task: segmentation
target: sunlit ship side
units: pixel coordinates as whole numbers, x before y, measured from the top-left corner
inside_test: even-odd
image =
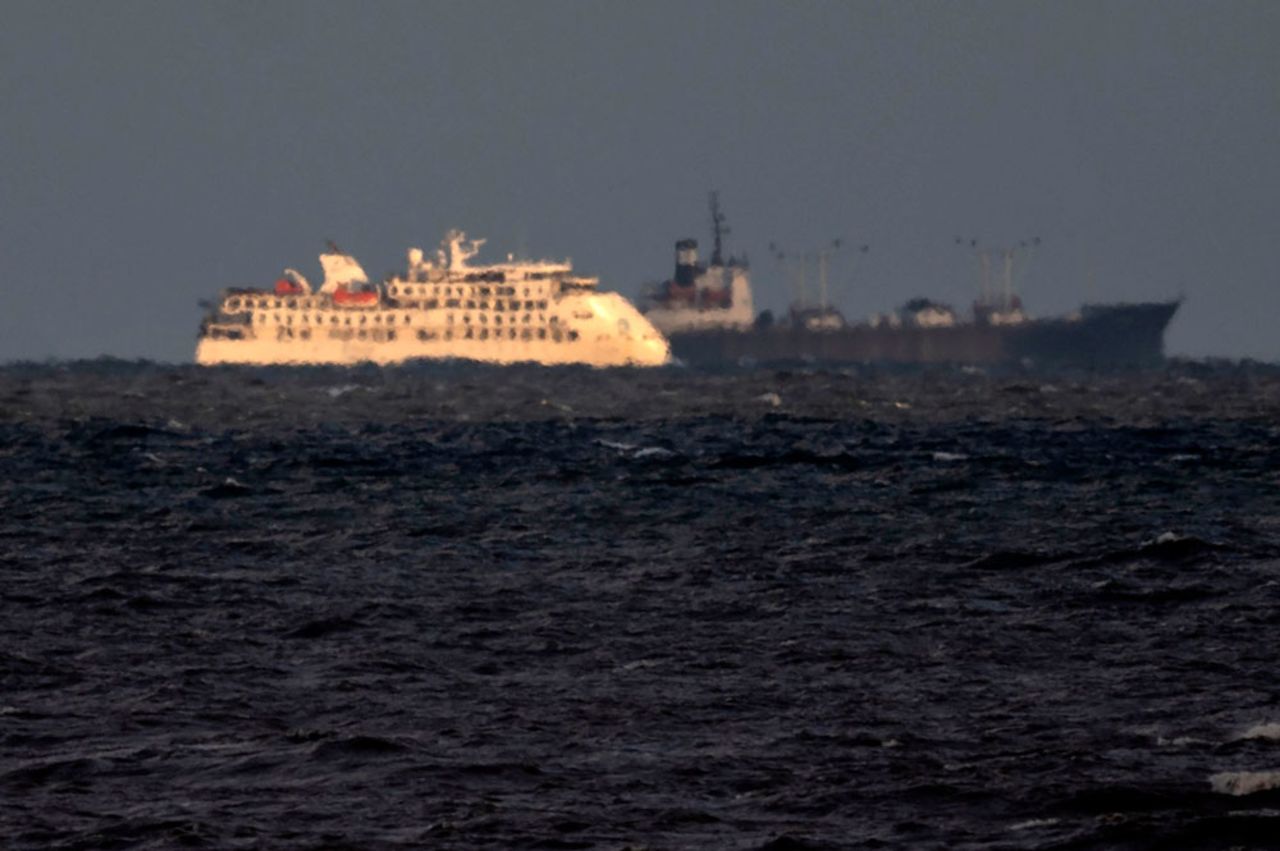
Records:
[[[290,268],[272,289],[227,289],[202,322],[195,354],[197,364],[392,364],[411,360],[456,358],[495,363],[583,364],[593,366],[660,366],[670,361],[668,340],[622,295],[597,289],[598,279],[575,275],[569,262],[509,260],[502,264],[470,265],[483,240],[469,240],[459,231],[451,231],[431,259],[419,249],[409,249],[407,272],[372,285],[357,260],[334,247],[320,258],[325,280],[315,292],[304,277]]]

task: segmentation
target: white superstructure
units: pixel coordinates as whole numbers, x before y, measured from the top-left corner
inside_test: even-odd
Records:
[[[675,274],[673,278],[650,288],[644,293],[642,303],[645,316],[666,335],[713,330],[747,330],[753,326],[756,319],[748,268],[745,259],[723,258],[723,237],[729,232],[719,207],[717,192],[710,195],[710,208],[714,239],[712,256],[709,265],[699,263],[697,240],[683,239],[675,244]]]
[[[407,272],[377,285],[370,284],[358,261],[333,247],[319,258],[326,278],[317,291],[296,271],[288,269],[273,290],[235,289],[225,291],[201,327],[195,355],[198,364],[389,364],[415,359],[457,358],[504,364],[518,363],[657,366],[670,362],[669,342],[631,303],[617,293],[598,291],[598,279],[574,275],[570,262],[509,260],[489,265],[470,265],[483,240],[468,240],[461,231],[450,231],[433,257],[427,258],[421,249],[409,249]]]

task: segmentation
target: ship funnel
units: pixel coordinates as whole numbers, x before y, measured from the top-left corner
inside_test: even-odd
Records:
[[[676,243],[676,263],[675,282],[681,286],[692,286],[698,275],[698,262],[697,241],[692,239],[683,239]]]

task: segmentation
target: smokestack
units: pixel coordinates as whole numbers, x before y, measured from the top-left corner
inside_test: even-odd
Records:
[[[697,241],[692,239],[684,239],[676,242],[676,263],[675,280],[678,285],[686,287],[692,286],[696,280],[699,271],[698,264]]]

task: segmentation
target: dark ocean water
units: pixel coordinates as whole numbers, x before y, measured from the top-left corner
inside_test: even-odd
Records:
[[[227,370],[96,362],[0,368],[0,835],[6,848],[1173,848],[1280,845],[1280,369],[1186,365],[1134,376],[994,376],[966,371],[696,373],[478,368]]]

